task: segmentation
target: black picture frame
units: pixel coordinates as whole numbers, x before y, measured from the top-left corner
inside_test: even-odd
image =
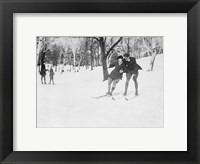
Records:
[[[139,164],[147,163],[151,164],[155,163],[194,164],[200,163],[200,119],[199,102],[200,88],[199,84],[200,80],[200,53],[200,4],[198,0],[0,0],[0,159],[1,163],[83,163],[141,163]],[[161,152],[145,151],[122,151],[124,152],[116,151],[91,151],[55,152],[49,151],[41,152],[17,152],[13,151],[13,68],[13,13],[187,13],[187,79],[187,133],[187,139],[188,151],[159,151]]]

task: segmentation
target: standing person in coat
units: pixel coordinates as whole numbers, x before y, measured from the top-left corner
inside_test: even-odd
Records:
[[[115,67],[113,71],[109,74],[108,81],[108,92],[106,94],[108,95],[112,95],[113,91],[115,90],[116,86],[119,81],[120,80],[122,79],[122,75],[125,70],[125,67],[123,63],[123,58],[122,56],[118,56],[117,58],[117,62],[116,62],[112,64],[110,64],[109,68]],[[111,87],[112,84],[112,89]]]
[[[137,97],[138,93],[138,84],[137,80],[139,73],[138,69],[139,70],[143,69],[136,63],[136,59],[134,57],[130,57],[130,54],[126,53],[124,54],[124,58],[123,62],[126,68],[126,76],[125,91],[123,95],[125,96],[127,95],[128,85],[129,87],[129,82],[131,78],[131,76],[133,80],[135,85],[135,94]]]
[[[41,66],[41,72],[40,70],[41,80],[42,85],[43,83],[43,78],[44,80],[44,84],[46,84],[46,70],[47,72],[44,61]]]

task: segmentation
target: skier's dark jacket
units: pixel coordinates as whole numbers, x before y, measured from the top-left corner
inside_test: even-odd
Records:
[[[123,62],[126,68],[125,71],[126,69],[126,73],[131,73],[135,74],[139,71],[137,70],[141,70],[142,69],[141,66],[136,63],[136,59],[134,57],[130,57],[130,61],[125,61],[127,60],[123,59]]]
[[[109,74],[110,75],[108,76],[114,80],[118,79],[122,79],[122,77],[123,72],[125,72],[126,72],[126,68],[123,62],[120,66],[118,63],[119,62],[115,62],[108,67],[110,68],[115,67],[113,71]],[[120,72],[120,70],[124,71],[121,73]]]

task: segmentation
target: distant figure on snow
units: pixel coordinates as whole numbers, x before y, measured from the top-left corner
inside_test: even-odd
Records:
[[[53,67],[51,66],[49,74],[50,78],[49,84],[51,84],[51,80],[54,86],[54,74]]]
[[[43,78],[44,80],[44,84],[46,84],[46,71],[47,71],[45,66],[45,62],[43,62],[41,66],[41,72],[40,70],[41,80],[42,85],[43,83]]]

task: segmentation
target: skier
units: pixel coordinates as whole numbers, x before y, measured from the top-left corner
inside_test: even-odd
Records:
[[[130,57],[130,54],[126,53],[122,56],[124,56],[124,58],[123,62],[126,68],[126,76],[125,91],[123,95],[125,96],[127,95],[128,85],[129,87],[129,82],[132,76],[133,78],[133,79],[135,86],[135,94],[137,97],[138,93],[138,84],[137,80],[139,73],[138,69],[139,70],[142,70],[141,66],[140,66],[136,63],[136,59],[134,57]]]
[[[117,62],[116,62],[112,64],[110,64],[109,68],[115,67],[113,71],[110,74],[108,78],[108,92],[105,94],[110,95],[111,95],[111,97],[114,90],[115,90],[116,86],[120,79],[122,79],[122,75],[124,71],[125,73],[125,65],[123,63],[123,58],[122,56],[118,56],[117,58]],[[112,84],[112,89],[111,87]]]
[[[49,74],[50,78],[49,84],[51,84],[51,80],[54,86],[55,85],[54,82],[54,74],[53,67],[51,66]]]
[[[41,80],[42,85],[43,83],[43,78],[44,80],[44,84],[46,84],[46,71],[47,71],[45,66],[45,62],[43,62],[41,66],[41,72],[40,70]]]

